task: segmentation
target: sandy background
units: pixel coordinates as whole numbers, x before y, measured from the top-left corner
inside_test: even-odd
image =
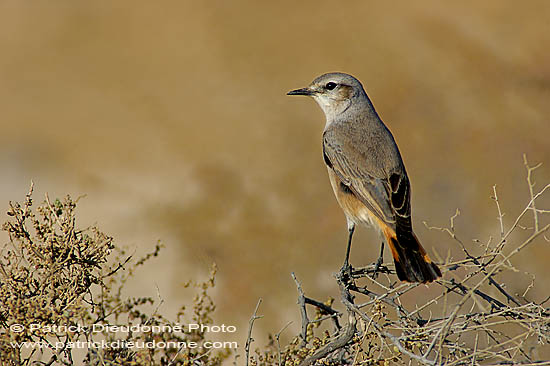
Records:
[[[343,259],[346,236],[345,220],[334,199],[321,156],[321,134],[325,118],[313,101],[284,95],[289,90],[307,85],[315,76],[328,71],[345,71],[359,78],[399,144],[412,183],[414,228],[427,249],[444,257],[458,248],[443,234],[427,230],[422,222],[444,227],[457,207],[463,213],[457,220],[458,232],[469,244],[474,237],[484,241],[499,233],[491,187],[496,183],[508,226],[529,200],[522,155],[526,152],[530,161],[546,163],[535,174],[540,186],[550,181],[550,1],[522,3],[496,0],[453,3],[348,1],[345,5],[326,1],[174,1],[152,2],[122,1],[0,1],[0,171],[0,203],[6,208],[8,200],[21,200],[33,178],[38,198],[48,191],[51,197],[88,195],[79,205],[82,225],[97,223],[103,230],[140,253],[150,250],[160,238],[167,248],[131,285],[130,294],[156,296],[158,286],[166,302],[162,309],[169,315],[192,294],[181,286],[188,279],[203,279],[212,261],[218,263],[217,322],[238,325],[243,331],[259,296],[265,317],[257,326],[275,333],[289,320],[298,319],[295,288],[289,273],[295,270],[310,296],[323,299],[336,293],[332,277]],[[515,265],[536,274],[540,286],[531,295],[540,300],[548,294],[550,244],[541,242],[515,257]],[[379,240],[371,231],[359,230],[352,253],[352,263],[359,266],[376,260]],[[519,273],[508,290],[519,291],[531,279]],[[418,289],[417,297],[431,289]]]

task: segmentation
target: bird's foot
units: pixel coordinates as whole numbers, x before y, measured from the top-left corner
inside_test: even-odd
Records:
[[[342,283],[346,285],[346,286],[352,282],[352,274],[353,268],[350,263],[346,261],[341,268],[338,274],[338,277]]]
[[[375,263],[373,271],[373,277],[376,279],[379,273],[381,273],[381,271],[379,272],[380,269],[383,263],[383,256],[379,257]]]
[[[373,278],[375,278],[376,279],[379,273],[379,269],[380,270],[383,263],[384,246],[384,242],[381,243],[380,253],[379,257],[375,263],[373,271]]]

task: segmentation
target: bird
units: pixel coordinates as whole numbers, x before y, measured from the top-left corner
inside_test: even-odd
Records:
[[[391,132],[381,119],[359,80],[347,73],[333,72],[324,74],[316,78],[306,87],[290,91],[286,95],[299,95],[312,97],[322,109],[326,117],[322,145],[323,157],[335,196],[346,217],[348,232],[348,239],[343,269],[351,270],[349,259],[353,234],[356,226],[361,225],[376,228],[383,237],[390,248],[399,280],[414,283],[429,283],[441,277],[441,271],[423,248],[413,230],[411,215],[411,193],[410,182],[399,149]],[[382,264],[384,242],[382,242],[380,257],[375,268]]]

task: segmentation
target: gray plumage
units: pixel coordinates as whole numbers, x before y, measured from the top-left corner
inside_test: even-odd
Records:
[[[410,183],[397,145],[390,131],[381,120],[359,81],[350,75],[341,73],[329,73],[318,77],[308,87],[289,92],[288,95],[307,95],[314,98],[326,115],[326,122],[323,134],[323,153],[336,197],[346,216],[350,230],[350,244],[355,224],[365,224],[375,226],[383,233],[391,248],[395,260],[399,278],[413,282],[429,282],[441,275],[439,269],[433,264],[416,238],[412,230],[410,199]]]

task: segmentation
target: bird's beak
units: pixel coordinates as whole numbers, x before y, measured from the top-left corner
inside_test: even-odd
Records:
[[[303,88],[299,89],[293,90],[287,93],[287,95],[301,95],[310,96],[314,94],[314,93],[311,89],[307,88]]]

